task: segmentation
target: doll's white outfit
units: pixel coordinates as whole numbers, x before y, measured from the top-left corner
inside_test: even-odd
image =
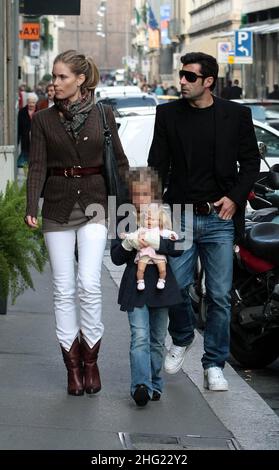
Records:
[[[158,264],[162,262],[167,263],[167,259],[165,255],[161,254],[158,254],[155,250],[159,248],[160,242],[160,236],[168,239],[172,236],[173,239],[178,240],[178,235],[173,231],[168,229],[164,229],[160,230],[159,227],[151,228],[150,229],[141,227],[133,233],[127,234],[125,242],[133,243],[134,247],[138,249],[138,251],[134,261],[136,264],[140,261],[149,264]],[[149,245],[149,246],[141,248],[138,247],[138,243],[139,235],[144,235],[144,239]],[[145,289],[145,283],[143,279],[137,281],[137,289],[141,291]],[[165,280],[159,278],[157,285],[157,289],[164,289],[165,285]]]
[[[167,262],[166,256],[161,254],[156,253],[155,249],[151,245],[141,248],[138,252],[135,258],[135,262],[136,264],[139,260],[148,264],[163,262]],[[145,239],[148,243],[151,240],[157,241],[159,245],[160,235],[164,238],[170,238],[171,235],[173,235],[175,239],[178,239],[177,234],[170,230],[166,229],[160,230],[158,227],[149,229],[147,228],[140,228],[135,232],[137,239],[139,234],[142,235],[144,234]]]

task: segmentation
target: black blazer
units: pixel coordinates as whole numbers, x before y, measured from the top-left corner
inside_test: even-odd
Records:
[[[238,209],[234,217],[237,238],[242,235],[244,228],[244,216],[247,197],[258,175],[260,164],[260,158],[250,109],[243,105],[218,98],[214,96],[215,114],[215,173],[218,183],[224,194],[237,204]],[[170,204],[186,204],[185,189],[186,176],[190,171],[191,139],[187,139],[187,130],[190,117],[184,98],[168,104],[157,106],[154,134],[147,164],[157,169],[162,177],[164,186],[169,178],[167,191],[164,196],[165,201]]]
[[[111,258],[114,264],[118,265],[127,264],[126,268],[123,274],[119,290],[118,301],[121,310],[126,311],[133,311],[135,307],[141,307],[145,305],[152,307],[168,307],[182,302],[182,297],[169,263],[167,265],[166,283],[164,289],[158,290],[156,286],[158,279],[158,268],[153,264],[147,265],[144,276],[146,288],[142,291],[137,291],[137,281],[136,274],[138,265],[134,262],[137,252],[134,248],[132,251],[125,250],[122,245],[122,241],[119,238],[111,241]],[[160,245],[157,253],[176,257],[181,255],[184,250],[176,250],[174,241],[160,237]]]

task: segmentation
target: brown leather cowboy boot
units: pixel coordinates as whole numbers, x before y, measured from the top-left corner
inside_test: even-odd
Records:
[[[85,386],[85,390],[87,394],[93,394],[99,392],[101,389],[101,384],[98,366],[97,363],[98,354],[100,346],[101,340],[99,340],[91,349],[89,346],[83,336],[81,334],[81,340],[80,342],[82,358],[84,362],[84,372]]]
[[[78,338],[76,338],[71,347],[70,352],[66,351],[60,344],[62,352],[64,361],[68,372],[68,394],[72,395],[79,396],[84,394],[83,378],[82,363],[80,351],[80,344]]]

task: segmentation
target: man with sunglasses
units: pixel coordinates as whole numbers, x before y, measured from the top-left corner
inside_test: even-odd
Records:
[[[154,134],[148,160],[148,165],[157,169],[166,188],[163,199],[171,205],[182,204],[181,229],[186,235],[185,218],[185,204],[190,204],[193,214],[192,246],[179,257],[170,259],[171,266],[183,295],[184,302],[169,310],[169,332],[172,337],[172,344],[165,360],[165,370],[171,374],[178,372],[182,366],[184,359],[194,340],[195,319],[189,295],[189,287],[193,282],[196,263],[199,256],[205,271],[207,298],[207,317],[204,335],[204,353],[202,359],[202,364],[204,371],[204,387],[214,391],[228,391],[228,383],[223,374],[223,369],[229,354],[230,315],[231,311],[230,296],[233,266],[233,241],[244,232],[244,215],[247,196],[257,177],[260,165],[260,159],[250,109],[239,104],[218,98],[212,94],[218,77],[218,65],[214,57],[200,52],[188,53],[181,57],[182,69],[179,73],[182,98],[173,102],[157,107]]]

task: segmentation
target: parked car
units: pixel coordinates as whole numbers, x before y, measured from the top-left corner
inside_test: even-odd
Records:
[[[104,98],[100,98],[96,101],[112,106],[115,116],[144,115],[150,115],[155,114],[156,108],[158,101],[155,95],[149,95],[151,94],[140,92],[142,93],[136,93],[132,95],[126,94],[128,95],[111,96]]]
[[[147,159],[153,136],[155,116],[155,114],[144,116],[143,115],[119,117],[115,119],[118,125],[118,130],[124,151],[128,159],[130,167],[134,167],[147,166]]]
[[[243,104],[247,106],[251,109],[253,118],[259,121],[264,122],[277,129],[279,129],[279,100],[266,99],[262,100],[252,99],[235,99],[234,101]]]
[[[128,116],[116,118],[119,129],[119,136],[128,159],[131,166],[146,166],[149,150],[152,142],[155,118],[154,113],[153,115],[143,116]],[[269,165],[271,166],[279,162],[279,131],[268,125],[256,120],[253,120],[257,141],[266,143],[267,148],[267,154],[266,158]],[[261,173],[269,170],[263,160],[261,163]]]
[[[101,98],[104,98],[116,96],[122,96],[138,94],[142,93],[140,88],[137,86],[131,85],[123,86],[125,85],[117,86],[104,86],[100,85],[96,87],[95,93],[96,101]]]
[[[258,142],[262,142],[266,144],[267,150],[266,159],[269,165],[271,166],[279,162],[279,130],[276,129],[270,126],[269,125],[253,119],[256,137]],[[262,160],[261,165],[261,172],[268,171],[267,165]]]

